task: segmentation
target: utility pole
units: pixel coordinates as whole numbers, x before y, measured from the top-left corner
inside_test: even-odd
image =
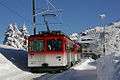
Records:
[[[36,27],[35,14],[35,0],[33,0],[33,25],[34,31],[34,35],[36,35]]]
[[[103,50],[103,54],[105,57],[105,49],[106,51],[105,42],[106,44],[105,35],[105,14],[103,18],[104,22],[104,39]]]
[[[48,9],[49,9],[49,5],[50,5],[55,9],[53,10],[42,9],[38,8],[35,8],[35,0],[31,0],[33,1],[33,25],[34,31],[34,35],[36,35],[36,17],[37,15],[41,15],[44,17],[44,21],[47,27],[48,32],[50,32],[49,25],[48,27],[48,22],[49,21],[45,20],[45,17],[49,16],[54,17],[57,15],[55,14],[49,14],[47,13],[54,12],[62,12],[62,9],[57,9],[47,0],[49,4],[48,7]],[[42,11],[44,11],[36,14],[35,10],[38,10],[37,9]],[[48,14],[45,14],[46,13]],[[42,15],[42,14],[43,14],[44,15]]]
[[[101,14],[103,15],[99,15],[103,20],[104,24],[104,28],[103,35],[103,56],[105,56],[105,48],[106,50],[105,45],[105,14]]]

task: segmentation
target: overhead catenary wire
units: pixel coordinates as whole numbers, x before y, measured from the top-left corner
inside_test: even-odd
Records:
[[[33,24],[33,23],[24,17],[14,10],[10,8],[1,2],[0,1],[0,5],[7,9],[14,14],[28,22],[29,24]]]
[[[6,0],[1,0],[0,3],[1,6],[5,8],[11,12],[15,15],[19,17],[27,22],[31,25],[33,25],[32,21],[29,20],[16,11],[11,8],[2,2]],[[51,2],[48,0],[47,1],[47,3],[48,9],[50,8],[50,6],[56,10],[54,10],[46,10],[42,13],[49,12],[57,12],[55,11],[60,12],[60,19],[61,21],[61,17],[62,9],[56,9],[55,6],[53,6]],[[49,23],[52,24],[63,24],[61,22],[59,23]],[[44,25],[42,24],[36,24],[39,25]],[[22,1],[21,3],[23,4]],[[37,13],[36,15],[38,15]],[[40,13],[39,12],[39,14],[40,14]]]
[[[6,0],[1,0],[0,3],[4,1]]]
[[[46,0],[47,2],[48,9],[49,11],[49,7],[48,0]]]

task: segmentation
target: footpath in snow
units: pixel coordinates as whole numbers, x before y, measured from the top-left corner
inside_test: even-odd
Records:
[[[96,62],[94,60],[90,59],[86,59],[84,60],[71,68],[69,70],[62,72],[64,73],[59,73],[52,76],[48,78],[47,76],[49,75],[47,75],[42,77],[41,77],[38,79],[36,80],[46,80],[47,77],[47,80],[96,80],[97,79],[96,72]]]

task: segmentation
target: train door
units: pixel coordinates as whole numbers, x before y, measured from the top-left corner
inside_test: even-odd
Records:
[[[80,53],[81,49],[77,46],[77,60],[80,61],[81,55],[81,51]]]
[[[74,59],[75,57],[75,62],[77,62],[77,55],[78,57],[77,52],[77,46],[78,45],[74,44],[74,52],[75,56]]]
[[[68,41],[67,42],[67,64],[70,65],[71,65],[71,56],[70,49],[70,45]]]
[[[76,57],[77,57],[76,54],[76,48],[75,44],[71,43],[71,47],[72,57],[72,64],[75,65]]]
[[[63,63],[67,64],[65,66],[68,64],[67,51],[67,44],[65,40],[63,44],[64,46],[64,56],[63,60],[64,58]]]

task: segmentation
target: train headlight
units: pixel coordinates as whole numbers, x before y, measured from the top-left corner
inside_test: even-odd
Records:
[[[58,59],[58,61],[61,61],[61,59]]]
[[[57,56],[56,59],[58,59],[58,61],[61,61],[61,56]]]

